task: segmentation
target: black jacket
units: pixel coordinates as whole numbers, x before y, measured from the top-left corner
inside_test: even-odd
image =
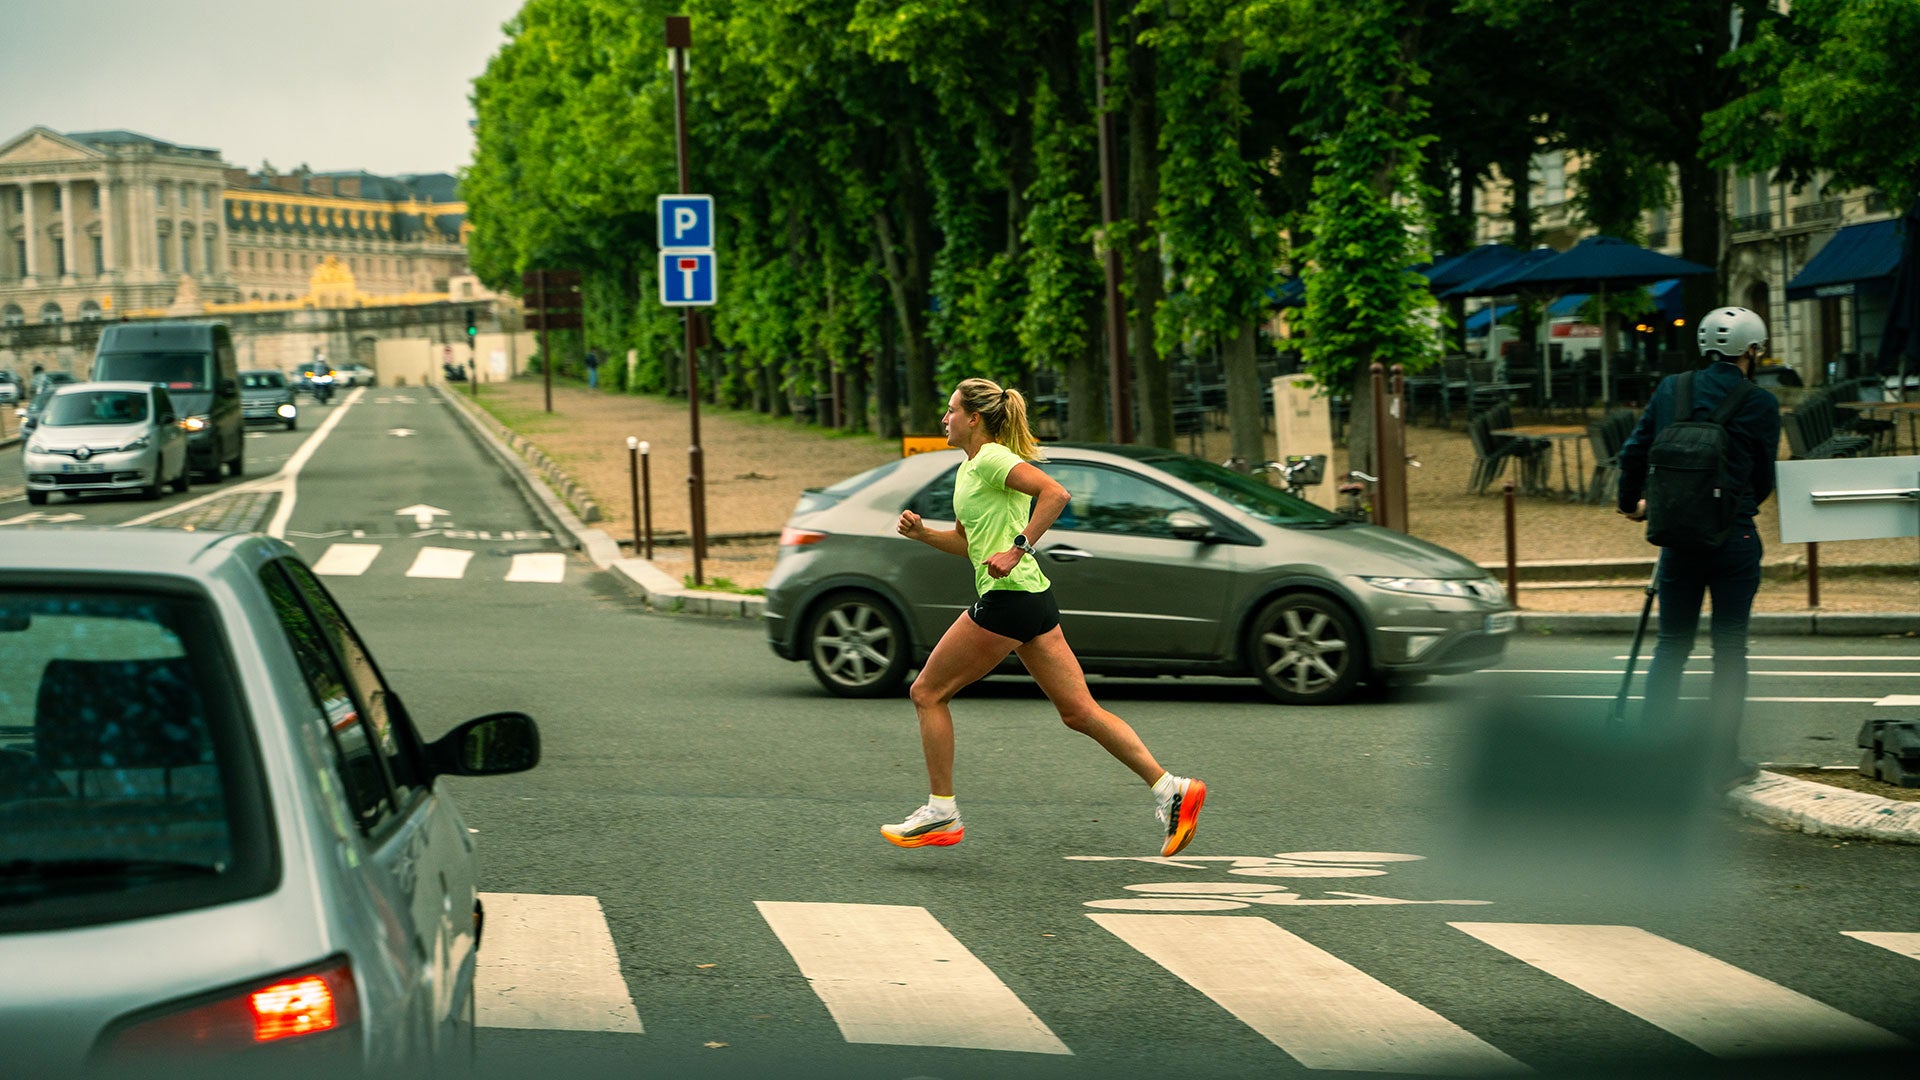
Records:
[[[1775,462],[1781,430],[1779,403],[1770,392],[1758,387],[1748,393],[1738,412],[1727,420],[1729,474],[1721,480],[1742,494],[1736,520],[1751,525],[1759,506],[1772,494],[1775,486]],[[1622,512],[1633,513],[1645,491],[1648,451],[1659,431],[1676,419],[1674,376],[1661,381],[1619,454],[1621,473],[1618,504]],[[1736,364],[1721,359],[1693,373],[1693,419],[1706,419],[1745,377]]]

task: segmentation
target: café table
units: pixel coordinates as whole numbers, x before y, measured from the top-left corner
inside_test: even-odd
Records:
[[[1907,421],[1908,437],[1907,442],[1914,452],[1920,453],[1920,401],[1913,402],[1901,401],[1896,402],[1882,401],[1856,401],[1839,403],[1837,407],[1859,411],[1884,413],[1897,422],[1903,415]]]
[[[1586,498],[1584,446],[1588,433],[1585,425],[1535,424],[1494,430],[1493,435],[1549,440],[1557,445],[1560,470],[1562,478],[1561,492],[1570,501]],[[1565,449],[1570,441],[1575,447],[1576,469],[1570,474]],[[1577,479],[1578,489],[1573,485]]]

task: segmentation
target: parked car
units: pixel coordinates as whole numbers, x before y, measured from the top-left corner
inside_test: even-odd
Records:
[[[12,404],[18,402],[23,397],[23,390],[17,375],[10,370],[0,369],[0,403]]]
[[[29,383],[28,392],[29,398],[36,398],[62,385],[80,381],[72,373],[61,371],[42,371],[34,374]]]
[[[239,373],[243,420],[249,424],[258,422],[280,424],[290,431],[297,428],[298,411],[293,390],[283,373],[273,370],[246,370]]]
[[[191,484],[188,439],[166,387],[144,382],[92,382],[65,384],[36,401],[43,409],[24,445],[23,466],[29,503],[43,506],[54,493],[137,491],[145,498],[159,498],[163,483],[184,494]]]
[[[1040,466],[1067,488],[1072,501],[1040,541],[1037,557],[1060,598],[1063,630],[1087,671],[1115,675],[1251,675],[1278,701],[1327,705],[1344,700],[1364,681],[1416,681],[1431,675],[1472,671],[1497,664],[1518,621],[1501,588],[1483,569],[1452,551],[1390,529],[1356,523],[1243,474],[1176,452],[1140,447],[1053,444]],[[893,694],[973,597],[972,576],[961,560],[896,535],[900,511],[910,508],[936,527],[949,527],[958,451],[916,454],[802,496],[781,537],[779,559],[766,585],[765,626],[772,649],[784,659],[807,662],[825,689],[849,698]],[[1021,671],[1011,658],[1002,673]]]
[[[121,1075],[448,1075],[472,1051],[475,963],[483,928],[474,840],[441,777],[503,774],[532,768],[539,759],[538,728],[524,713],[499,712],[468,721],[429,743],[337,603],[293,549],[266,536],[166,530],[11,530],[0,555],[0,779],[0,1011],[0,1045],[18,1076]]]
[[[347,387],[370,386],[375,384],[376,378],[374,370],[366,365],[356,363],[334,369],[333,374],[336,384]]]

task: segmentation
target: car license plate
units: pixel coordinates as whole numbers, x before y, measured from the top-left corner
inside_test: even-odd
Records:
[[[103,466],[97,463],[63,463],[61,472],[71,474],[94,474],[104,472]]]
[[[1509,611],[1493,613],[1486,616],[1485,625],[1485,631],[1490,634],[1503,634],[1513,632],[1517,627],[1518,616],[1516,612]]]

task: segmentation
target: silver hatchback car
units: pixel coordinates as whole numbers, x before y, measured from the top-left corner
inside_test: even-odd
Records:
[[[64,384],[52,391],[25,445],[23,463],[29,503],[44,505],[53,493],[136,491],[146,498],[158,498],[164,483],[177,492],[187,492],[191,484],[188,439],[165,386],[143,382],[88,382]]]
[[[1449,550],[1393,530],[1353,522],[1242,474],[1184,454],[1152,448],[1054,444],[1040,466],[1069,491],[1070,504],[1041,540],[1037,558],[1054,585],[1067,638],[1088,672],[1127,676],[1186,675],[1253,676],[1276,700],[1299,704],[1336,704],[1369,679],[1408,683],[1432,675],[1478,670],[1499,663],[1517,619],[1500,586],[1478,565]],[[802,497],[781,538],[780,556],[766,587],[765,624],[772,650],[785,659],[806,661],[828,691],[851,698],[892,694],[973,598],[971,573],[955,557],[898,537],[894,523],[905,508],[934,523],[950,522],[958,451],[904,457]],[[1021,670],[1011,658],[1002,672]]]
[[[471,1055],[476,961],[482,926],[474,842],[440,777],[524,771],[539,760],[538,728],[520,712],[471,719],[428,744],[344,614],[292,548],[263,536],[154,530],[10,530],[0,555],[0,972],[0,1038],[10,1071],[26,1077],[173,1067],[190,1074],[281,1075],[313,1069],[338,1074],[412,1075]]]

